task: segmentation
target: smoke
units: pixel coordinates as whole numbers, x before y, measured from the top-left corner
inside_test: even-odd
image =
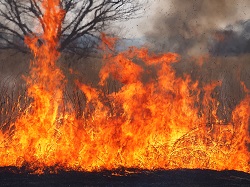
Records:
[[[243,54],[248,53],[250,53],[250,20],[246,20],[248,21],[240,21],[233,25],[228,25],[223,31],[219,31],[216,33],[217,39],[213,41],[212,45],[210,45],[210,53],[214,55],[215,56],[234,56]]]
[[[164,50],[173,51],[190,55],[197,55],[209,52],[209,42],[216,37],[217,31],[222,30],[224,26],[231,24],[238,20],[245,19],[250,15],[249,9],[246,8],[250,6],[250,1],[246,0],[189,0],[187,1],[179,0],[168,1],[160,1],[154,17],[154,21],[152,25],[152,30],[146,33],[147,39],[153,44],[153,48],[157,50]],[[169,7],[169,10],[164,11],[163,7]]]

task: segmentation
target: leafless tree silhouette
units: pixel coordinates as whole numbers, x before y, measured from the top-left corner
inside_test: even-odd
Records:
[[[97,37],[99,32],[104,30],[109,25],[113,22],[126,20],[138,17],[143,4],[137,0],[61,0],[60,3],[61,8],[65,11],[62,27],[58,34],[60,41],[59,51],[67,50],[73,52],[84,50],[92,48],[96,37]],[[0,0],[0,43],[1,49],[17,49],[23,52],[28,52],[28,50],[24,44],[24,39],[26,35],[39,35],[38,31],[42,32],[44,28],[43,18],[44,11],[41,7],[42,0]]]

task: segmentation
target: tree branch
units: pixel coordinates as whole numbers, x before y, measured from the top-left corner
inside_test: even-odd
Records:
[[[62,28],[59,28],[58,33],[60,44],[57,50],[63,51],[68,47],[72,48],[72,43],[76,44],[81,37],[88,37],[93,36],[97,37],[99,32],[105,29],[107,25],[112,22],[126,20],[137,16],[142,6],[138,1],[132,0],[83,0],[79,1],[73,0],[60,0],[60,6],[65,12],[63,20]],[[0,29],[5,33],[11,33],[23,41],[26,35],[31,35],[38,36],[37,29],[34,25],[36,23],[40,23],[40,32],[44,32],[45,28],[43,17],[44,11],[41,6],[42,0],[0,0]],[[11,41],[7,38],[9,46],[14,46]],[[5,39],[1,38],[1,41]]]

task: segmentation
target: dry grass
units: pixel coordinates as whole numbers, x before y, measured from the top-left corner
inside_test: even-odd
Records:
[[[29,70],[29,63],[33,56],[26,54],[18,53],[14,51],[10,50],[0,51],[0,128],[4,131],[10,128],[10,124],[16,120],[28,106],[31,100],[32,99],[27,97],[26,86],[23,76],[28,76]],[[62,70],[64,74],[67,81],[64,97],[65,100],[71,104],[73,111],[78,119],[82,117],[85,106],[86,97],[78,88],[75,83],[75,79],[82,83],[90,85],[93,87],[98,87],[99,77],[98,75],[102,65],[101,57],[85,57],[79,58],[79,56],[69,55],[63,54],[58,61],[58,65]],[[110,93],[119,90],[119,85],[116,80],[110,79],[107,83],[106,87],[101,89],[106,93]]]
[[[249,64],[250,55],[242,55],[238,57],[212,57],[204,61],[202,65],[198,65],[195,60],[187,60],[183,59],[181,62],[174,65],[178,76],[182,76],[189,73],[194,81],[199,80],[201,85],[204,84],[208,84],[214,81],[222,81],[222,87],[215,88],[216,96],[220,103],[219,107],[218,116],[226,121],[230,120],[231,112],[244,96],[240,83],[241,81],[244,82],[248,89],[250,89],[250,62]],[[0,127],[4,130],[9,127],[9,124],[14,121],[27,106],[31,100],[26,97],[26,85],[22,78],[23,75],[28,76],[29,62],[32,56],[19,53],[10,50],[8,51],[0,51]],[[85,57],[79,58],[79,56],[69,55],[63,54],[59,60],[58,64],[64,73],[67,80],[67,83],[65,93],[65,99],[71,103],[77,118],[81,118],[85,107],[86,96],[80,91],[74,83],[76,79],[82,83],[90,85],[93,87],[98,87],[99,78],[98,75],[102,65],[102,60],[100,56],[92,57]],[[107,94],[118,91],[122,87],[120,83],[110,78],[107,82],[106,87],[102,88],[104,95]],[[225,108],[227,109],[225,114]]]

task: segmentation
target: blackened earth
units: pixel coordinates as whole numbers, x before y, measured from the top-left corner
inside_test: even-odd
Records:
[[[60,171],[56,174],[50,174],[48,171],[41,175],[31,174],[19,168],[11,167],[2,167],[0,170],[0,186],[11,186],[30,187],[28,186],[51,187],[57,186],[64,187],[94,187],[109,186],[130,187],[134,186],[143,187],[153,186],[180,187],[205,187],[209,186],[216,187],[226,187],[230,186],[235,187],[250,187],[250,174],[238,171],[233,171],[229,170],[223,171],[203,170],[197,169],[161,170],[152,171],[133,169],[127,169],[123,168],[110,171],[106,170],[97,172]]]

